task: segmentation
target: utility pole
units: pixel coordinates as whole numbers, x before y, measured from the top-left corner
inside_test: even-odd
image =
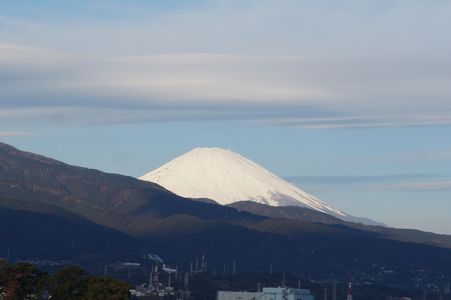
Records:
[[[347,300],[353,300],[352,295],[352,282],[350,278],[348,286],[348,291]]]
[[[324,287],[324,300],[327,300],[327,287]]]
[[[270,274],[273,274],[273,264],[270,264]]]
[[[189,273],[186,272],[185,274],[184,281],[184,287],[187,291],[188,290],[189,284]]]
[[[236,274],[236,262],[237,261],[233,260],[232,271],[233,274]]]

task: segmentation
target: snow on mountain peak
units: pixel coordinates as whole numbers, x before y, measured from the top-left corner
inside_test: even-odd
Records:
[[[331,206],[279,177],[252,161],[231,150],[214,147],[195,148],[181,156],[142,176],[139,179],[156,183],[181,196],[191,198],[209,198],[223,205],[235,202],[248,200],[273,206],[299,206],[314,209],[346,220],[355,221],[355,218]]]

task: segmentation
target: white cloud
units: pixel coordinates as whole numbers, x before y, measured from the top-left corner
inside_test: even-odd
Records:
[[[422,85],[416,85],[417,78],[411,74],[398,74],[400,84],[396,86],[396,76],[383,76],[390,71],[391,65],[383,66],[381,62],[374,74],[361,76],[357,81],[356,74],[371,67],[363,63],[359,65],[334,61],[308,60],[297,57],[231,55],[217,54],[184,54],[101,58],[58,51],[3,44],[0,48],[0,67],[3,71],[0,80],[0,114],[5,119],[22,116],[47,118],[51,115],[60,115],[65,111],[71,110],[72,116],[61,119],[76,121],[74,111],[95,110],[106,116],[105,120],[146,121],[183,118],[187,119],[210,120],[212,116],[236,118],[279,125],[298,126],[315,129],[328,128],[442,125],[451,123],[451,102],[443,103],[443,99],[451,96],[451,88],[442,84],[446,76],[430,77],[426,91]]]
[[[13,137],[26,136],[30,136],[34,135],[30,132],[24,131],[0,131],[0,137],[4,138],[5,137]]]

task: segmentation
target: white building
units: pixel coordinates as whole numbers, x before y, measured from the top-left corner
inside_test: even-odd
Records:
[[[279,287],[264,287],[262,292],[244,292],[222,291],[218,291],[217,300],[314,300],[314,296],[311,294],[310,290],[304,289],[287,288]]]
[[[261,300],[262,294],[261,292],[244,292],[224,291],[218,291],[217,298],[217,300]]]

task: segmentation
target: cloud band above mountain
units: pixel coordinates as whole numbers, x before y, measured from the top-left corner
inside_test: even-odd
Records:
[[[296,126],[315,129],[444,125],[451,123],[451,66],[450,19],[451,5],[445,1],[341,1],[308,2],[304,1],[252,1],[194,1],[168,9],[167,2],[113,2],[101,5],[94,1],[81,1],[76,5],[42,5],[31,10],[27,5],[19,5],[15,10],[6,4],[0,6],[0,59],[0,113],[2,120],[93,123],[176,121],[244,120],[282,126]]]
[[[423,82],[417,75],[401,71],[413,62],[406,60],[398,63],[396,76],[390,62],[381,61],[375,71],[366,63],[307,60],[296,57],[250,57],[239,55],[207,54],[182,54],[116,58],[99,58],[62,52],[3,44],[0,48],[0,66],[2,70],[0,96],[2,100],[0,111],[3,120],[34,119],[88,123],[213,120],[222,119],[240,119],[279,125],[312,128],[336,128],[394,126],[439,125],[451,123],[451,103],[444,101],[451,96],[451,88],[445,84],[446,74],[439,76],[414,71],[427,79]]]

